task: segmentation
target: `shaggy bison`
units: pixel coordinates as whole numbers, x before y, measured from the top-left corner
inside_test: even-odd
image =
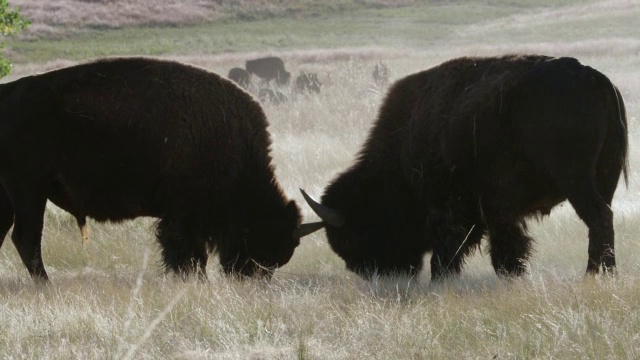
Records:
[[[232,80],[245,90],[249,88],[250,82],[250,74],[244,69],[236,67],[235,67],[231,69],[230,70],[228,74],[228,78]]]
[[[627,131],[625,109],[620,93],[606,76],[572,58],[515,55],[496,58],[459,58],[404,78],[392,86],[373,127],[353,166],[336,178],[326,189],[319,204],[304,193],[308,203],[322,219],[331,248],[344,260],[349,269],[365,277],[375,273],[416,273],[421,269],[424,254],[431,250],[431,277],[436,280],[449,273],[459,273],[466,257],[486,235],[493,268],[500,275],[520,275],[525,271],[533,240],[526,233],[526,219],[546,214],[566,198],[589,229],[587,272],[610,271],[615,268],[613,215],[610,205],[622,171],[627,177]]]
[[[288,84],[290,79],[291,74],[287,71],[285,69],[284,63],[280,57],[264,57],[246,61],[245,66],[246,71],[250,74],[254,74],[268,83],[270,81],[275,79],[276,83],[281,86]]]
[[[296,77],[295,84],[295,88],[298,93],[306,93],[304,92],[312,93],[312,92],[316,93],[320,93],[321,91],[322,84],[315,73],[302,72]]]
[[[299,229],[301,217],[295,202],[287,199],[274,176],[266,118],[259,104],[230,81],[202,69],[174,62],[139,58],[121,58],[94,62],[27,77],[0,86],[0,240],[14,224],[11,237],[31,276],[43,280],[48,279],[41,255],[41,236],[47,199],[73,214],[82,214],[100,221],[120,221],[143,216],[158,217],[157,235],[165,268],[183,276],[194,274],[204,277],[209,252],[217,252],[224,273],[245,275],[262,274],[267,275],[290,259],[304,232]]]

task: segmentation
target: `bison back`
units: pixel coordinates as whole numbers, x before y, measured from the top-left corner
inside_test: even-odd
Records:
[[[172,62],[143,59],[115,59],[81,65],[18,80],[10,97],[2,100],[3,113],[7,115],[0,125],[0,151],[20,167],[29,165],[49,174],[53,179],[52,201],[56,198],[99,220],[119,220],[143,215],[160,216],[170,207],[182,209],[209,201],[225,201],[221,198],[233,192],[233,184],[257,148],[267,149],[269,144],[265,117],[259,105],[247,94],[229,81],[204,70]]]

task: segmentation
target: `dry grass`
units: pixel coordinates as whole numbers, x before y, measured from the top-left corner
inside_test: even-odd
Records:
[[[53,284],[39,288],[33,285],[8,238],[0,254],[0,358],[16,358],[337,359],[522,359],[531,358],[592,359],[640,357],[640,275],[639,208],[640,128],[636,125],[640,106],[640,56],[638,50],[638,28],[622,22],[612,37],[605,28],[582,28],[553,37],[534,34],[550,20],[559,28],[569,27],[591,7],[596,7],[598,19],[617,18],[620,12],[639,15],[635,2],[608,1],[556,10],[527,11],[514,19],[531,22],[531,40],[517,43],[507,35],[521,23],[464,24],[450,41],[434,43],[429,49],[389,49],[371,44],[358,48],[300,50],[207,55],[197,53],[168,56],[222,73],[249,58],[268,53],[280,55],[294,74],[303,69],[318,73],[326,85],[320,96],[293,96],[286,105],[264,104],[271,125],[277,173],[287,193],[300,202],[299,186],[318,196],[328,181],[350,164],[375,116],[383,94],[373,86],[370,70],[378,59],[388,63],[394,80],[457,55],[487,55],[523,51],[575,56],[610,76],[619,85],[627,103],[631,141],[631,182],[628,189],[620,187],[614,202],[615,221],[620,275],[616,278],[583,278],[587,253],[586,228],[567,203],[541,222],[532,222],[531,231],[537,241],[529,276],[510,282],[499,280],[494,274],[487,255],[478,253],[471,257],[462,277],[439,285],[430,285],[428,269],[417,279],[398,278],[365,282],[345,270],[344,263],[331,252],[321,231],[304,240],[289,264],[280,269],[270,283],[251,281],[237,282],[221,277],[214,260],[209,269],[210,283],[184,282],[162,275],[150,218],[116,225],[91,223],[92,241],[83,249],[74,219],[53,207],[45,217],[44,258]],[[15,77],[75,63],[64,59],[45,63],[16,65]],[[306,220],[313,221],[316,217],[305,207]]]

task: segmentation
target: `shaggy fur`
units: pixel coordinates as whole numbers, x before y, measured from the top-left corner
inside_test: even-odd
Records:
[[[321,203],[344,215],[346,223],[338,227],[325,224],[331,248],[345,260],[348,268],[366,277],[372,274],[398,272],[415,274],[421,269],[423,254],[432,250],[431,271],[433,280],[461,270],[465,258],[487,235],[493,267],[500,274],[520,275],[525,271],[533,240],[526,233],[526,218],[546,214],[567,198],[589,229],[588,272],[597,273],[600,267],[610,271],[615,267],[614,236],[610,204],[621,173],[627,174],[627,132],[624,105],[619,92],[605,76],[571,58],[553,58],[542,56],[507,56],[498,58],[458,58],[400,80],[390,89],[375,124],[354,165],[334,180],[326,189]]]
[[[90,216],[98,221],[119,221],[144,216],[159,217],[157,234],[166,268],[182,275],[197,274],[204,277],[208,253],[216,250],[225,272],[249,275],[264,269],[271,271],[289,260],[299,242],[291,233],[300,225],[301,216],[295,202],[287,200],[274,176],[266,118],[259,104],[230,81],[204,70],[174,62],[139,58],[122,58],[99,61],[23,78],[0,87],[0,240],[14,223],[12,238],[30,274],[35,278],[48,279],[40,253],[43,216],[47,199],[73,214]]]

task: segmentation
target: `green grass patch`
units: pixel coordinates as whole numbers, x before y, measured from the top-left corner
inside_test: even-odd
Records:
[[[77,60],[116,55],[142,55],[155,56],[173,54],[216,54],[237,52],[368,46],[373,45],[386,47],[427,49],[431,45],[457,36],[457,31],[469,24],[482,23],[506,17],[528,9],[518,2],[494,5],[490,2],[467,5],[454,2],[443,4],[429,4],[412,7],[358,7],[339,3],[296,10],[292,8],[270,13],[262,9],[261,16],[242,15],[242,10],[218,22],[188,26],[164,27],[143,26],[124,28],[78,28],[70,34],[56,39],[38,39],[28,41],[13,39],[8,42],[13,54],[13,62],[40,62],[60,58]]]

